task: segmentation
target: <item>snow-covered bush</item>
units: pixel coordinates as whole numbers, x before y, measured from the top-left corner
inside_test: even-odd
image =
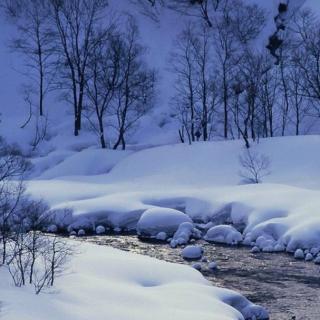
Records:
[[[263,178],[271,173],[270,168],[271,163],[269,158],[267,155],[258,153],[253,151],[247,148],[243,153],[243,154],[239,156],[239,163],[241,168],[238,175],[242,178],[244,183],[261,183]]]

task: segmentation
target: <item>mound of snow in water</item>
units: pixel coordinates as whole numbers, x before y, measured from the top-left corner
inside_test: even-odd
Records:
[[[168,208],[152,208],[145,211],[141,216],[137,224],[137,231],[138,235],[145,237],[155,237],[161,232],[165,232],[167,236],[172,236],[177,230],[180,224],[187,222],[191,223],[191,219],[188,216],[181,212],[177,210]]]
[[[203,254],[203,248],[197,245],[189,245],[183,249],[181,254],[184,259],[199,259],[201,258]]]
[[[215,226],[209,229],[206,234],[204,238],[205,240],[215,242],[229,244],[237,244],[242,241],[242,234],[233,227],[229,225],[218,225],[220,226]]]
[[[201,238],[201,232],[195,228],[193,224],[189,222],[185,222],[181,224],[180,225],[178,229],[175,233],[170,243],[171,247],[177,247],[175,246],[180,245],[187,244],[188,243],[191,237],[193,237],[197,239]]]

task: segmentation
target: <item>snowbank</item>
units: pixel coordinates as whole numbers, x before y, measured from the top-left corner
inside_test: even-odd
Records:
[[[30,320],[40,319],[53,320],[86,320],[90,319],[101,320],[107,319],[128,320],[149,320],[151,315],[154,320],[189,320],[193,319],[204,320],[245,320],[240,313],[251,316],[256,315],[256,319],[265,319],[267,315],[265,310],[251,303],[241,295],[231,291],[211,286],[209,282],[204,279],[200,273],[187,266],[163,262],[158,260],[117,250],[107,247],[101,247],[93,245],[82,245],[80,249],[82,253],[74,257],[71,263],[70,271],[56,281],[56,288],[49,294],[34,295],[32,287],[20,288],[15,288],[8,277],[8,273],[4,268],[0,268],[0,288],[1,306],[0,315],[3,320],[21,319]]]
[[[142,214],[149,209],[155,211],[154,217],[146,213],[139,226],[140,233],[148,229],[147,234],[155,236],[160,232],[167,232],[167,222],[170,226],[167,237],[172,236],[182,222],[208,223],[207,231],[211,226],[228,225],[234,226],[241,234],[244,244],[256,246],[265,251],[285,251],[293,252],[297,249],[304,249],[320,248],[320,194],[319,190],[320,186],[320,136],[304,136],[267,139],[262,140],[251,150],[266,154],[271,160],[271,173],[261,185],[240,185],[238,157],[244,150],[242,142],[238,141],[199,143],[190,146],[181,144],[148,149],[133,153],[125,157],[107,174],[95,176],[79,176],[53,180],[31,181],[28,186],[29,192],[36,196],[45,197],[54,208],[70,207],[74,210],[72,228],[89,228],[93,230],[99,224],[109,227],[125,229],[135,229]],[[180,241],[190,238],[190,230],[184,230],[181,234]],[[240,242],[240,235],[236,232],[236,242]],[[173,221],[175,216],[180,217],[178,221]]]

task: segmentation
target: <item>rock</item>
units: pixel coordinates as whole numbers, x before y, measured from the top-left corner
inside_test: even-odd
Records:
[[[106,228],[104,226],[100,225],[96,227],[96,234],[99,235],[107,233],[106,232]]]
[[[294,254],[294,258],[297,259],[304,259],[305,257],[304,258],[304,253],[302,249],[297,249]]]
[[[203,250],[202,247],[195,245],[191,245],[186,247],[182,250],[182,256],[184,259],[188,259],[193,260],[199,259],[201,258],[203,254]]]
[[[77,232],[73,230],[73,232],[72,230],[69,234],[70,237],[74,237],[77,236]]]

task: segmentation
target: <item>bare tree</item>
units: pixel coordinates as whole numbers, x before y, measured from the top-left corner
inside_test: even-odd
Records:
[[[123,52],[122,53],[120,65],[120,80],[121,84],[116,92],[115,99],[111,112],[116,118],[116,125],[111,125],[116,129],[118,137],[112,149],[117,149],[121,143],[123,150],[126,146],[126,135],[130,129],[132,129],[139,119],[152,107],[155,90],[155,71],[148,68],[143,60],[143,56],[145,48],[140,45],[138,41],[139,37],[138,28],[133,18],[129,17],[127,24],[127,32],[122,36],[123,40],[122,47]]]
[[[7,245],[12,234],[12,225],[14,216],[19,208],[20,202],[24,193],[24,181],[25,175],[30,167],[30,163],[25,159],[20,150],[13,146],[8,145],[2,138],[0,144],[0,236],[2,256],[2,264],[5,263],[7,255]]]
[[[26,88],[28,92],[29,102],[37,107],[37,115],[44,116],[44,105],[46,96],[50,89],[51,82],[54,75],[54,70],[52,58],[55,51],[53,41],[53,31],[50,24],[50,14],[48,1],[36,0],[32,1],[24,0],[12,0],[2,2],[7,16],[17,29],[17,35],[11,42],[11,49],[15,52],[21,53],[24,56],[26,71],[22,73],[28,77],[28,81],[33,80],[32,85],[28,84]],[[32,91],[36,97],[37,102],[32,102],[31,95]]]
[[[61,58],[60,61],[60,71],[62,79],[60,85],[60,89],[67,89],[71,91],[74,119],[74,135],[78,136],[81,129],[83,105],[84,104],[85,86],[87,78],[89,59],[96,47],[109,33],[110,25],[103,25],[103,20],[106,16],[107,0],[50,0],[53,18],[56,28]]]
[[[105,118],[114,100],[117,90],[119,90],[121,85],[120,75],[121,63],[122,63],[123,45],[121,39],[121,34],[114,34],[107,39],[99,43],[89,61],[89,79],[86,83],[86,90],[88,102],[88,110],[89,114],[88,117],[99,137],[101,146],[102,148],[106,148],[105,134]],[[93,112],[96,116],[98,125],[91,121],[91,115]]]
[[[266,155],[255,152],[249,149],[246,149],[243,154],[239,156],[239,162],[241,166],[241,170],[239,172],[239,176],[244,179],[244,182],[249,183],[255,183],[257,184],[262,182],[262,178],[270,174],[270,159]]]
[[[182,132],[186,131],[188,138],[190,144],[196,140],[197,123],[196,114],[196,105],[198,102],[197,90],[198,84],[197,78],[195,48],[194,43],[197,42],[197,38],[193,30],[193,26],[189,25],[179,36],[176,42],[175,49],[171,55],[171,67],[177,78],[175,85],[176,94],[173,98],[173,103],[177,112],[178,118],[183,129],[180,132],[181,139],[184,140]]]
[[[210,56],[210,37],[208,31],[208,27],[204,25],[198,28],[194,24],[190,24],[186,28],[178,37],[175,48],[171,55],[171,68],[177,77],[176,86],[175,84],[176,93],[173,98],[173,103],[176,109],[178,118],[184,131],[187,133],[188,138],[190,145],[194,140],[199,140],[201,135],[204,141],[208,140],[213,130],[213,117],[217,103],[217,99],[218,95],[216,83],[217,79],[213,77],[213,62]],[[180,131],[180,135],[183,139],[182,131]]]

